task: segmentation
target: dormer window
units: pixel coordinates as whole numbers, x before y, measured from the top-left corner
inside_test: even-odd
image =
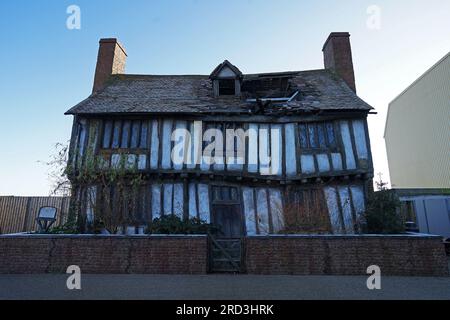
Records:
[[[242,74],[240,70],[229,62],[226,59],[223,63],[216,67],[214,71],[211,73],[210,78],[213,83],[213,89],[215,97],[224,96],[239,96],[241,92],[241,86]]]
[[[236,90],[235,85],[236,87],[235,79],[220,79],[218,80],[219,90],[219,96],[227,96],[232,95],[232,96],[236,95]]]

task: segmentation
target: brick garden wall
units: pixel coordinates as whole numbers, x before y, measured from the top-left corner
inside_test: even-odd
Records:
[[[79,265],[83,273],[108,273],[187,274],[207,274],[208,249],[207,236],[108,236],[74,235],[57,236],[43,235],[0,235],[0,274],[13,273],[64,273],[69,265]],[[248,237],[245,240],[245,261],[247,274],[259,274],[366,275],[366,270],[369,265],[379,265],[383,275],[420,276],[448,276],[449,272],[444,247],[440,238],[431,236],[321,236],[273,235]]]
[[[358,236],[299,236],[295,235],[289,236],[258,236],[246,238],[246,271],[251,274],[290,274],[303,275],[307,274],[318,275],[332,274],[337,275],[366,275],[366,268],[371,265],[379,265],[382,275],[419,276],[449,276],[448,263],[441,237],[432,236],[380,236],[376,235]]]
[[[22,236],[18,236],[0,236],[0,273],[65,273],[68,265],[78,265],[83,273],[112,273],[116,274],[131,273],[166,274],[205,274],[207,270],[207,236],[86,236],[82,235],[74,236]]]

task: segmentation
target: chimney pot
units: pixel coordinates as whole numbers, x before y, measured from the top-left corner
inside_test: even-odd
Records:
[[[355,93],[356,91],[355,79],[354,72],[350,40],[350,34],[347,32],[334,32],[330,34],[325,43],[322,50],[324,55],[324,63],[325,69],[330,69],[337,73],[347,84]]]
[[[124,47],[120,44],[116,38],[105,38],[99,40],[99,49],[98,53],[96,69],[94,78],[93,93],[94,93],[104,88],[104,86],[109,77],[114,74],[123,74],[125,71],[125,67],[127,55]]]

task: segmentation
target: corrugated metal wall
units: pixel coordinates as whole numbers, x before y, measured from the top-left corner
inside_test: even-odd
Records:
[[[24,197],[4,196],[0,198],[0,234],[24,232],[33,231],[37,230],[37,225],[35,220],[37,216],[39,208],[46,206],[57,207],[57,218],[56,225],[60,225],[66,221],[69,209],[70,197]]]
[[[385,138],[392,187],[399,188],[450,188],[450,53],[428,71],[393,101],[390,104],[386,125]]]

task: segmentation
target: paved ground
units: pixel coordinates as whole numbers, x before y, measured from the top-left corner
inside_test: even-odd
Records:
[[[259,300],[272,299],[450,299],[450,278],[412,277],[382,277],[382,290],[368,290],[366,286],[367,277],[353,276],[266,276],[244,275],[206,275],[200,276],[176,275],[82,275],[81,290],[67,290],[66,285],[67,275],[47,275],[0,275],[0,299],[173,299],[178,300],[191,299],[232,299],[245,300],[255,299]]]

